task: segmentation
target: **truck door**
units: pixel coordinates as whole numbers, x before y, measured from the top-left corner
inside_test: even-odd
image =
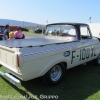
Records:
[[[71,36],[72,40],[72,41],[69,45],[71,49],[70,53],[70,57],[67,58],[69,59],[67,68],[70,68],[78,65],[84,62],[80,60],[81,56],[80,51],[83,46],[81,40],[80,41],[78,37],[79,31],[77,30],[78,29],[74,27],[68,31],[69,36]],[[73,39],[73,37],[74,37],[74,38]],[[69,39],[70,39],[70,38],[69,37]]]
[[[96,58],[98,54],[98,47],[99,47],[98,43],[99,43],[98,39],[94,39],[92,36],[88,26],[84,25],[86,26],[80,26],[80,32],[81,36],[80,34],[81,38],[80,41],[75,42],[72,49],[71,54],[71,60],[69,68],[70,67],[77,66],[78,65],[89,61]]]
[[[91,60],[97,57],[98,53],[97,50],[98,52],[98,39],[95,39],[93,38],[88,26],[80,26],[80,27],[81,41],[80,41],[82,45],[82,48],[80,50],[80,54],[81,58],[80,56],[80,61],[84,62],[83,63]]]

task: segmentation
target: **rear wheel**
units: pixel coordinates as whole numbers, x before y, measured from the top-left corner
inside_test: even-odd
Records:
[[[42,80],[46,83],[51,85],[55,85],[59,83],[63,78],[65,73],[65,66],[61,63],[54,65],[42,78]]]

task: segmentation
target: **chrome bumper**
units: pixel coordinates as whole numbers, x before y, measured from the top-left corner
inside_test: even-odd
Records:
[[[0,70],[0,75],[11,83],[16,86],[19,87],[21,86],[21,84],[20,80],[19,80],[13,76],[8,73],[4,73],[4,72]]]

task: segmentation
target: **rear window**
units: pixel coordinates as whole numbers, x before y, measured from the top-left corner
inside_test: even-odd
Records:
[[[73,41],[77,40],[77,33],[76,28],[72,25],[51,25],[47,26],[45,33],[45,36],[54,37],[58,37],[55,39],[62,39],[63,40],[64,39],[69,41]]]

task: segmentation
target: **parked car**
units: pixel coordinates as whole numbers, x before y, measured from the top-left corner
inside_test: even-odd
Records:
[[[0,40],[2,40],[4,28],[4,26],[0,26]]]
[[[24,31],[28,32],[29,30],[26,28],[21,28],[22,31]]]
[[[42,33],[42,29],[38,28],[37,28],[33,30],[35,31],[33,32],[38,33]]]

